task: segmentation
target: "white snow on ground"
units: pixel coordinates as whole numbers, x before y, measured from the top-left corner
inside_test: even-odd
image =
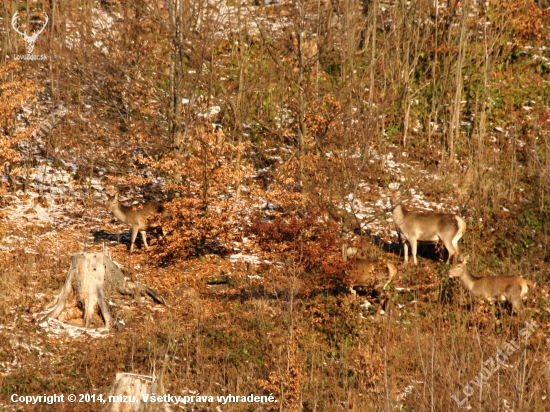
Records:
[[[112,335],[107,328],[88,328],[80,327],[61,322],[60,320],[50,318],[39,324],[48,334],[63,336],[66,336],[70,338],[103,338]]]
[[[267,264],[271,263],[270,261],[261,259],[257,256],[253,255],[245,255],[241,253],[237,253],[239,254],[234,254],[229,257],[230,262],[235,262],[242,261],[251,263],[256,264],[266,263]]]
[[[363,229],[368,229],[373,234],[388,243],[397,241],[397,234],[391,216],[391,205],[390,201],[393,191],[401,190],[405,208],[408,210],[459,213],[460,205],[454,205],[452,199],[441,199],[441,202],[434,202],[426,199],[423,193],[416,184],[411,187],[407,176],[423,176],[424,180],[429,179],[435,181],[439,180],[439,175],[431,174],[427,171],[415,168],[413,164],[397,161],[395,153],[391,152],[381,156],[372,146],[369,150],[371,164],[380,164],[390,177],[392,182],[385,188],[365,182],[358,183],[359,190],[356,199],[353,198],[353,193],[348,194],[340,206],[353,214],[362,221]],[[376,201],[366,202],[361,200],[361,193],[379,193],[379,197]],[[397,152],[399,148],[394,145],[393,149]],[[406,155],[401,157],[406,159]]]
[[[45,223],[52,224],[54,223],[53,211],[42,206],[38,202],[39,194],[34,192],[27,192],[27,194],[23,194],[23,192],[18,192],[16,197],[11,195],[11,200],[15,200],[12,205],[5,208],[5,212],[9,216],[7,220],[16,224],[24,226],[31,225],[45,226]],[[46,201],[53,202],[53,198],[50,196],[45,196]],[[10,197],[6,196],[9,200]]]
[[[22,239],[11,233],[5,233],[0,240],[0,251],[8,252],[24,242],[29,253],[37,253],[33,248],[46,240],[57,245],[55,249],[63,248],[56,239],[57,231],[74,225],[97,231],[107,228],[113,217],[105,210],[101,209],[90,212],[84,205],[89,198],[86,192],[91,185],[95,189],[94,196],[100,204],[105,188],[100,178],[95,178],[81,186],[77,185],[71,173],[66,170],[67,166],[57,168],[50,165],[39,165],[25,176],[21,176],[20,180],[27,178],[29,188],[25,194],[21,191],[4,196],[5,206],[1,212],[2,218],[16,227],[36,226],[43,229],[42,233],[35,235],[32,240]],[[382,155],[370,148],[370,161],[381,163],[393,182],[388,190],[364,181],[359,184],[359,192],[356,198],[350,193],[341,207],[353,212],[361,219],[371,232],[387,242],[395,241],[397,236],[392,223],[390,209],[390,201],[391,191],[405,185],[407,181],[405,175],[424,175],[425,179],[437,180],[438,176],[429,174],[425,171],[417,170],[409,164],[397,161],[397,155],[392,152]],[[452,199],[442,199],[441,203],[432,202],[425,199],[424,194],[413,187],[404,193],[406,207],[410,210],[458,212],[458,205],[452,205]],[[244,261],[252,263],[269,263],[249,249],[253,242],[234,242],[234,251],[239,253],[229,256],[231,261]],[[253,209],[261,209],[266,213],[278,210],[276,205],[268,203],[263,198],[254,198],[250,204],[254,205]],[[361,200],[362,193],[379,193],[379,199],[370,202]],[[236,208],[247,209],[240,201]],[[234,230],[241,230],[238,221]],[[79,242],[83,243],[87,240],[80,237]],[[400,149],[395,147],[396,152]]]

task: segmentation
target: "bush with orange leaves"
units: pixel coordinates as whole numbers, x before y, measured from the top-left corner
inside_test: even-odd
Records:
[[[163,247],[157,250],[157,257],[166,262],[172,259],[183,258],[190,256],[201,256],[207,253],[225,254],[227,251],[226,244],[232,240],[236,223],[233,218],[232,208],[230,202],[214,202],[206,207],[202,199],[192,197],[176,198],[166,206],[172,218],[162,221],[163,230],[168,233],[163,241]]]
[[[15,62],[11,62],[0,68],[0,169],[2,173],[6,173],[11,181],[13,176],[17,175],[20,171],[19,167],[23,158],[18,146],[22,140],[30,138],[32,133],[35,129],[36,125],[31,125],[23,129],[17,128],[15,121],[17,114],[22,108],[22,103],[30,104],[37,99],[35,95],[38,88],[37,83],[27,78],[21,70],[19,65]],[[0,185],[0,195],[4,189],[2,184]]]
[[[538,7],[533,0],[490,0],[490,17],[491,21],[497,28],[508,29],[515,41],[535,40],[539,41],[545,38],[548,30],[545,26],[545,19],[547,20],[549,15],[547,11],[545,12]]]
[[[265,367],[271,368],[268,379],[257,379],[258,384],[262,389],[271,394],[281,403],[281,407],[289,411],[303,411],[301,397],[304,381],[303,366],[304,362],[300,351],[297,347],[296,341],[292,340],[289,343],[288,351],[285,351],[285,356],[282,356],[278,359],[271,359]],[[281,342],[279,347],[284,347],[286,342]]]
[[[239,218],[240,206],[235,197],[235,182],[242,181],[247,172],[247,168],[235,170],[235,160],[237,153],[244,153],[246,144],[237,145],[220,138],[220,136],[207,121],[203,120],[195,125],[194,129],[189,131],[187,144],[179,151],[172,151],[159,161],[143,159],[147,165],[169,179],[166,190],[175,196],[166,206],[172,218],[162,225],[168,233],[165,239],[163,248],[158,251],[158,257],[163,260],[194,255],[202,255],[207,252],[224,254],[228,243],[242,236],[241,223]]]
[[[302,293],[306,294],[333,290],[345,284],[345,271],[346,263],[342,261],[340,254],[341,241],[337,235],[339,227],[333,220],[327,219],[319,209],[313,206],[309,206],[305,213],[297,213],[292,216],[279,215],[269,220],[260,216],[253,220],[249,228],[249,236],[256,238],[259,245],[264,253],[272,253],[278,256],[293,256],[293,264],[299,277],[305,281]]]

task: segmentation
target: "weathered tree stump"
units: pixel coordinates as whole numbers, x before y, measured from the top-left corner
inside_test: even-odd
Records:
[[[127,295],[139,296],[145,294],[150,295],[156,302],[164,304],[164,299],[149,287],[125,280],[121,269],[112,259],[111,255],[106,252],[96,252],[92,253],[82,252],[72,256],[71,264],[65,279],[65,283],[62,289],[55,307],[43,318],[41,322],[50,318],[58,318],[65,308],[68,297],[75,291],[77,300],[84,310],[85,327],[88,328],[97,303],[98,304],[107,329],[111,327],[112,322],[107,303],[112,295],[116,292]]]
[[[150,376],[140,375],[128,373],[117,373],[112,391],[108,398],[109,401],[108,412],[143,412],[153,410],[156,405],[143,402],[143,396],[150,395],[157,392],[157,382],[154,377]]]
[[[166,353],[160,374],[158,378],[154,371],[152,376],[141,375],[130,373],[117,373],[114,384],[108,395],[106,408],[103,408],[102,412],[143,412],[164,411],[163,402],[158,400],[158,397],[162,397],[165,393],[164,384],[164,379],[169,357]],[[151,400],[151,395],[156,396],[156,400]]]

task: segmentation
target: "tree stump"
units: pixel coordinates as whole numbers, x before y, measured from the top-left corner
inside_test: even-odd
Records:
[[[108,408],[108,412],[143,412],[155,409],[156,404],[149,404],[143,401],[142,395],[150,395],[157,392],[157,382],[154,377],[127,373],[117,373],[112,391],[108,398],[110,401]]]
[[[62,289],[55,307],[43,318],[41,322],[51,318],[58,318],[65,308],[68,297],[74,292],[79,303],[84,311],[85,327],[88,328],[96,306],[98,303],[106,327],[110,329],[112,321],[107,302],[115,292],[127,295],[139,296],[147,293],[158,303],[164,303],[164,299],[149,287],[125,280],[121,269],[112,259],[109,252],[95,252],[91,253],[81,252],[72,256],[71,264],[65,279],[65,283]]]
[[[130,373],[117,373],[112,389],[109,392],[107,399],[108,403],[102,412],[150,412],[164,410],[163,402],[158,401],[158,397],[162,397],[165,393],[164,384],[164,379],[169,357],[166,353],[160,374],[157,380],[157,375],[153,372],[152,376],[141,375]],[[153,401],[148,397],[152,395],[157,395],[157,401]]]

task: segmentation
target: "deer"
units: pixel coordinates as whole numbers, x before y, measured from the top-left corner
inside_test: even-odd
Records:
[[[146,240],[146,231],[149,227],[147,223],[147,218],[156,213],[162,214],[163,217],[168,217],[169,215],[164,206],[157,202],[153,201],[133,206],[126,206],[120,203],[117,191],[114,196],[107,195],[107,208],[117,218],[131,227],[131,232],[130,255],[133,251],[134,245],[138,232],[140,232],[146,251],[149,247]]]
[[[396,267],[389,262],[385,262],[381,259],[375,258],[368,258],[363,254],[358,252],[357,248],[348,246],[347,244],[342,244],[342,257],[345,262],[349,260],[349,257],[356,255],[355,259],[352,263],[352,268],[349,277],[351,281],[351,285],[349,289],[352,295],[356,296],[355,287],[374,287],[374,289],[381,289],[385,291],[387,287],[393,279],[397,273]],[[383,296],[381,299],[381,306],[385,309],[389,301],[389,297],[383,292]]]
[[[509,301],[512,306],[512,313],[521,311],[523,307],[522,300],[526,297],[530,289],[534,289],[534,285],[530,280],[521,278],[520,276],[511,275],[507,276],[495,276],[477,277],[470,274],[466,266],[469,256],[459,256],[458,263],[449,270],[449,278],[454,278],[458,277],[471,292],[476,297],[485,299],[492,303],[494,300],[505,301]]]
[[[437,242],[442,239],[448,252],[448,258],[446,262],[448,264],[453,256],[459,254],[458,242],[466,230],[466,224],[464,220],[457,215],[453,214],[430,212],[411,212],[405,209],[401,203],[402,200],[400,192],[396,192],[392,197],[391,201],[392,205],[392,217],[397,229],[399,235],[400,241],[404,238],[404,252],[405,264],[408,264],[408,246],[407,242],[410,243],[414,264],[417,265],[417,241],[424,241]]]

